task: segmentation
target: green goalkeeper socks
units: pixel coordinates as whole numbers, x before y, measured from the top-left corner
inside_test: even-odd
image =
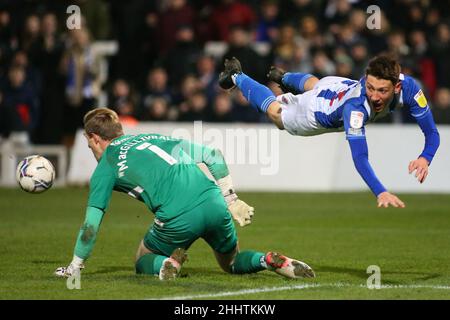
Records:
[[[169,257],[163,256],[152,253],[148,253],[140,257],[136,263],[135,268],[136,266],[136,273],[139,274],[143,274],[158,275],[159,273],[164,260]]]
[[[266,269],[265,254],[259,252],[253,251],[243,251],[238,253],[232,266],[232,273],[237,274],[255,273]]]

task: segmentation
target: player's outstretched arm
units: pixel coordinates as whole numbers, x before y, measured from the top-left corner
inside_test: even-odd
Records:
[[[84,262],[90,255],[94,246],[99,228],[103,218],[104,212],[98,208],[92,207],[88,207],[86,211],[86,217],[84,223],[79,232],[76,243],[72,262],[70,263],[68,267],[60,267],[55,270],[55,275],[61,277],[68,277],[72,275],[80,272],[84,267]]]
[[[367,143],[365,138],[359,138],[357,139],[349,139],[349,144],[351,149],[353,161],[356,168],[358,172],[374,194],[377,198],[378,207],[386,207],[391,206],[395,207],[404,208],[405,204],[396,196],[388,192],[378,179],[375,174],[368,160],[368,152]]]
[[[440,145],[440,136],[437,128],[430,108],[428,105],[426,97],[415,80],[410,77],[406,76],[402,82],[404,97],[403,97],[405,105],[409,108],[409,112],[415,119],[424,134],[425,140],[424,148],[421,154],[414,160],[409,163],[408,170],[410,174],[415,172],[415,176],[421,184],[427,179],[428,169]]]
[[[415,172],[415,176],[421,184],[424,182],[428,175],[429,167],[440,144],[440,138],[439,133],[434,122],[432,114],[429,109],[422,118],[415,118],[422,131],[425,137],[425,145],[423,150],[419,157],[409,163],[408,170],[410,174]]]

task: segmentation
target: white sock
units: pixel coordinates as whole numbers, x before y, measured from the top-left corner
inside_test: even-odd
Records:
[[[236,85],[236,79],[238,75],[237,73],[232,75],[231,74],[231,78],[234,84]]]

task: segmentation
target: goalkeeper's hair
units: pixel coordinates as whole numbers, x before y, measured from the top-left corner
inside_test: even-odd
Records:
[[[376,57],[369,61],[368,67],[366,69],[366,76],[371,75],[379,79],[389,80],[395,85],[398,83],[401,70],[400,66],[396,59],[390,55],[384,54]]]
[[[96,108],[96,109],[89,111],[84,117],[83,121],[86,134],[96,134],[102,138],[102,139],[110,141],[122,135],[123,135],[123,129],[118,116],[116,112],[110,109],[106,108]]]

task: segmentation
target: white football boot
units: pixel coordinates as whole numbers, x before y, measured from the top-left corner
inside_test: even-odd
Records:
[[[266,262],[268,267],[268,270],[273,271],[285,277],[290,278],[314,278],[315,274],[311,267],[310,267],[305,263],[301,261],[290,258],[278,253],[274,252],[268,252],[265,257]]]
[[[173,252],[170,257],[165,259],[160,270],[159,275],[159,280],[168,280],[175,279],[181,271],[182,264],[187,260],[187,255],[184,249],[180,248],[176,248]]]

